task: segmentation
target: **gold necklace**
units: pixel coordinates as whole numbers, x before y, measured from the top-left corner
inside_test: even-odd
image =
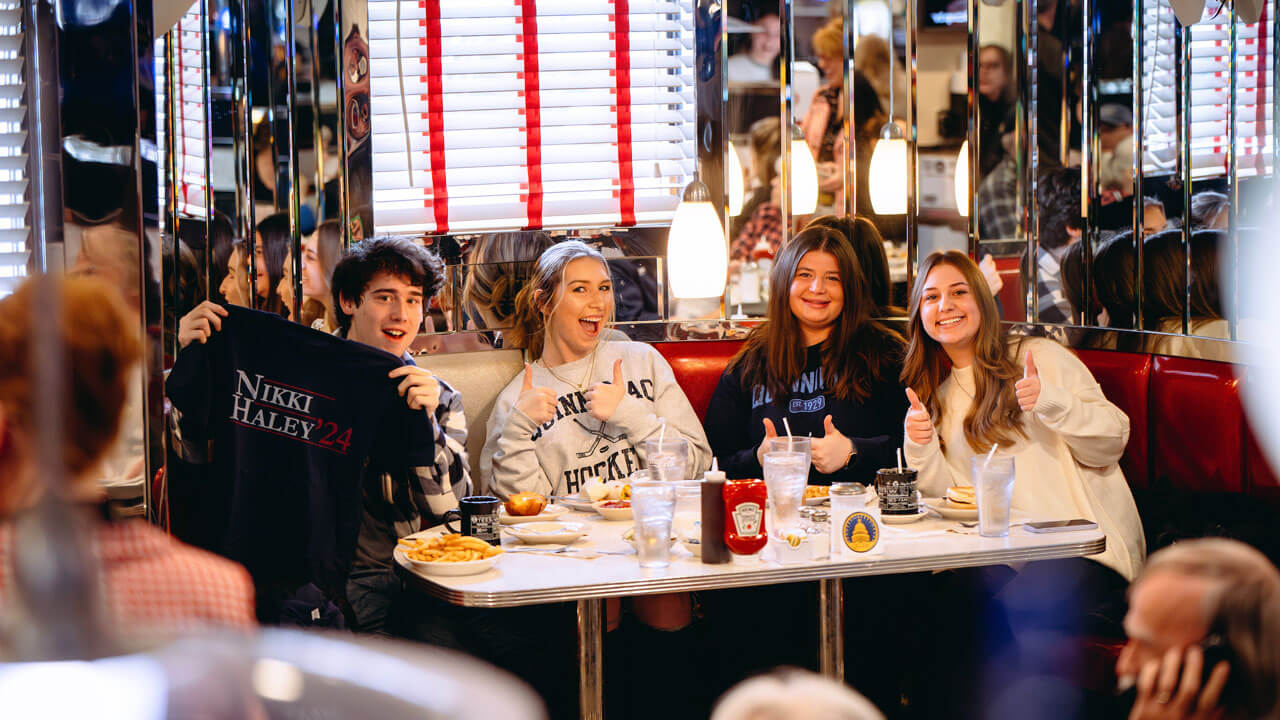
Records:
[[[564,378],[556,372],[553,368],[546,363],[545,359],[541,358],[539,360],[547,371],[551,373],[557,380],[580,391],[585,390],[589,382],[593,376],[596,360],[596,351],[599,347],[598,342],[590,354],[591,362],[589,367],[581,382],[576,384]]]

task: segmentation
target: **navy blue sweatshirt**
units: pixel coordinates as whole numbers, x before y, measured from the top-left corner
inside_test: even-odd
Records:
[[[793,435],[810,435],[817,439],[825,435],[824,420],[830,414],[836,429],[852,440],[857,452],[846,468],[830,474],[822,474],[811,466],[809,484],[827,485],[833,482],[874,483],[876,470],[896,464],[896,451],[903,439],[903,422],[908,404],[899,380],[901,366],[898,360],[886,363],[883,381],[873,384],[866,401],[842,400],[827,391],[821,365],[821,344],[808,347],[805,370],[787,397],[775,400],[764,386],[743,387],[741,366],[723,373],[708,406],[705,424],[709,442],[720,467],[730,479],[763,477],[756,453],[765,436],[763,419],[770,418],[779,434],[784,434],[783,418],[788,419]]]
[[[166,382],[182,444],[211,442],[210,470],[197,498],[206,527],[207,547],[247,567],[261,593],[285,593],[311,582],[338,597],[353,557],[362,513],[362,476],[384,470],[433,464],[433,425],[427,413],[411,410],[397,392],[397,381],[386,375],[405,361],[369,346],[318,332],[272,315],[231,306],[219,332],[213,333],[205,344],[193,343],[181,351]]]

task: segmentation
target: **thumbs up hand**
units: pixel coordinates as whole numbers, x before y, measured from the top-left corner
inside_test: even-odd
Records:
[[[758,463],[763,467],[763,457],[765,453],[769,451],[769,440],[778,437],[775,427],[770,419],[764,417],[763,424],[765,431],[765,438],[757,449],[756,455]]]
[[[907,388],[906,393],[910,403],[910,408],[905,419],[905,431],[909,440],[918,445],[926,445],[932,440],[934,433],[934,427],[929,413],[913,389]]]
[[[824,422],[825,435],[821,438],[813,438],[810,443],[811,449],[812,464],[820,473],[829,474],[841,469],[847,465],[854,448],[852,441],[836,429],[831,415],[827,415]]]
[[[1020,408],[1025,412],[1031,412],[1036,405],[1041,392],[1041,384],[1038,372],[1031,351],[1028,350],[1025,358],[1024,377],[1015,384],[1016,395]]]
[[[552,389],[544,387],[534,387],[532,377],[532,367],[526,362],[521,392],[516,401],[515,408],[521,411],[536,424],[541,425],[550,421],[555,415],[556,394]]]
[[[625,394],[625,382],[622,375],[622,359],[620,358],[614,362],[612,383],[596,383],[586,393],[588,412],[597,419],[603,422],[607,422],[616,410]]]

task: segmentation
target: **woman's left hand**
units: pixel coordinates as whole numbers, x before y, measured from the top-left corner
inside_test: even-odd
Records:
[[[615,361],[613,369],[613,378],[611,383],[597,383],[585,394],[588,412],[597,419],[603,422],[607,422],[616,410],[625,394],[625,384],[622,375],[622,359],[620,358]]]
[[[1032,412],[1037,403],[1041,392],[1041,384],[1031,351],[1028,350],[1025,358],[1024,377],[1015,384],[1016,396],[1021,409],[1026,412]]]
[[[853,449],[852,441],[837,430],[834,426],[832,418],[829,414],[824,421],[825,435],[821,438],[815,438],[811,440],[811,453],[813,467],[823,474],[830,474],[843,468]]]

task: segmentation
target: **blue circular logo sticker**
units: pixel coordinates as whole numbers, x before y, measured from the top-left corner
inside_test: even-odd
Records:
[[[842,539],[846,547],[856,553],[865,553],[875,548],[879,539],[879,528],[875,518],[865,512],[854,512],[845,519],[841,532]]]

